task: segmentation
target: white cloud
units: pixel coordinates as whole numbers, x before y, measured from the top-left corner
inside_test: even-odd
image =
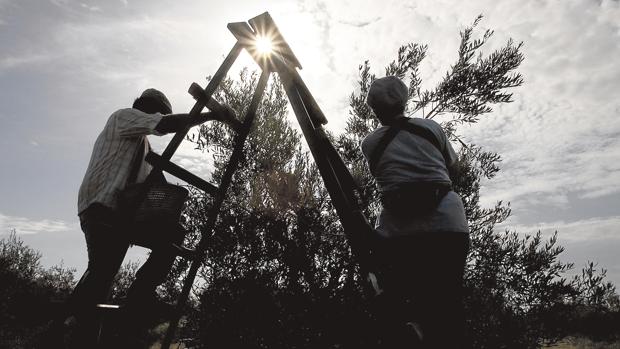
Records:
[[[380,17],[373,17],[375,18],[365,19],[352,20],[342,19],[338,20],[339,23],[356,27],[363,27],[371,24],[380,20],[382,18]]]
[[[101,12],[101,8],[97,6],[92,6],[84,3],[80,3],[81,7],[88,10],[88,11],[95,12]]]
[[[620,18],[620,7],[618,2],[603,1],[600,6],[596,2],[572,1],[561,7],[546,6],[540,7],[529,1],[518,8],[502,3],[502,7],[495,8],[483,23],[490,22],[489,27],[499,28],[499,36],[513,35],[519,40],[524,40],[525,61],[520,70],[525,76],[525,85],[515,91],[515,103],[497,109],[491,117],[466,131],[469,139],[503,155],[502,173],[487,184],[484,198],[487,202],[502,199],[511,200],[517,207],[533,204],[565,207],[567,193],[574,193],[583,198],[595,198],[620,192],[620,136],[620,104],[615,95],[620,86],[620,67],[610,57],[620,56],[619,23],[615,18]],[[510,7],[514,14],[499,13]],[[501,18],[505,24],[496,23]]]
[[[65,7],[69,5],[70,4],[70,0],[50,0],[50,2],[54,5],[61,7]]]
[[[49,61],[55,58],[55,55],[44,53],[25,53],[19,56],[6,56],[0,58],[0,71],[17,68],[22,66],[36,64],[44,63]]]
[[[18,234],[26,234],[49,233],[68,231],[74,228],[69,224],[61,220],[48,219],[36,220],[24,217],[8,216],[0,213],[0,232],[6,233],[14,228]]]
[[[549,238],[556,230],[558,234],[558,245],[566,248],[559,257],[561,261],[575,263],[575,268],[567,274],[574,275],[579,274],[588,261],[596,263],[599,268],[607,269],[607,279],[616,285],[620,285],[620,261],[617,256],[620,249],[620,216],[612,216],[610,217],[597,217],[574,221],[565,221],[543,222],[535,224],[521,225],[505,224],[497,227],[498,230],[509,229],[524,234],[533,234],[540,230],[544,237]]]
[[[599,240],[608,242],[610,248],[620,248],[620,216],[613,216],[609,217],[595,217],[587,219],[567,222],[562,220],[553,222],[542,222],[534,224],[523,225],[519,224],[514,225],[510,224],[504,224],[496,226],[499,231],[504,229],[515,230],[518,232],[531,234],[540,230],[543,235],[550,236],[556,231],[558,232],[558,238],[563,241],[574,242]]]

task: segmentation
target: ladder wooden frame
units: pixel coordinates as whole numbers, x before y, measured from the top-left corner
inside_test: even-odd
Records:
[[[344,229],[345,234],[363,275],[367,275],[371,285],[368,289],[370,294],[377,294],[381,292],[374,277],[368,240],[375,233],[362,212],[354,191],[356,187],[350,173],[322,127],[328,121],[297,71],[301,66],[267,11],[245,22],[228,23],[228,28],[238,40],[204,90],[196,83],[191,85],[188,92],[197,100],[189,114],[191,116],[199,114],[206,107],[213,111],[221,110],[222,106],[211,97],[243,49],[249,53],[262,70],[257,86],[243,121],[232,125],[237,132],[234,141],[234,147],[218,188],[174,164],[170,160],[190,128],[177,132],[162,154],[149,153],[146,159],[154,168],[147,181],[155,179],[155,174],[165,171],[214,196],[212,205],[208,212],[203,234],[197,245],[195,253],[176,305],[176,310],[170,321],[161,348],[168,349],[174,339],[182,313],[188,299],[196,276],[204,260],[209,237],[213,235],[216,222],[227,191],[243,154],[243,148],[252,125],[269,78],[272,72],[279,75],[288,98]],[[273,52],[268,55],[260,54],[255,46],[258,36],[270,36],[276,45]]]

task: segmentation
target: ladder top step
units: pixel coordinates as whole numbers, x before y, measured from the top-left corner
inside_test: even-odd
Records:
[[[207,98],[205,94],[205,90],[198,84],[194,82],[189,86],[188,92],[195,100],[200,102],[206,106],[211,110],[216,112],[225,108],[221,104],[211,97]],[[222,121],[232,127],[235,131],[239,132],[241,128],[242,124],[240,121],[234,118],[229,118],[226,114],[222,114],[212,120]]]
[[[260,36],[267,37],[273,42],[273,50],[277,53],[281,54],[291,66],[302,69],[301,64],[286,41],[272,18],[267,11],[249,20],[248,22],[256,34]]]

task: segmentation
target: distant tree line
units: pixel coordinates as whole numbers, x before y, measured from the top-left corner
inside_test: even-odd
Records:
[[[34,346],[34,341],[44,328],[45,320],[44,315],[51,305],[50,300],[60,300],[67,296],[75,282],[74,271],[61,265],[49,268],[45,268],[40,264],[41,254],[26,245],[18,237],[15,230],[11,230],[7,236],[0,241],[0,348],[29,348]]]
[[[0,240],[0,348],[38,348],[49,332],[51,321],[55,315],[63,313],[63,304],[71,292],[77,280],[74,269],[66,267],[62,264],[46,268],[41,264],[41,253],[26,245],[19,237],[17,231],[13,229]],[[117,275],[111,291],[112,302],[119,301],[123,298],[137,268],[137,263],[130,262],[124,265]]]

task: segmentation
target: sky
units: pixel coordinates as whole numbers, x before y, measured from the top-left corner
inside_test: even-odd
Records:
[[[0,179],[0,238],[14,229],[25,242],[42,253],[42,263],[47,266],[61,263],[82,273],[86,265],[86,250],[76,211],[77,194],[95,139],[112,111],[128,106],[143,89],[154,86],[167,94],[176,112],[188,112],[194,102],[186,91],[193,81],[205,86],[205,77],[214,73],[235,42],[225,24],[244,21],[268,10],[303,66],[300,73],[329,120],[328,129],[340,133],[348,114],[348,97],[356,88],[357,66],[368,59],[375,74],[382,76],[384,66],[394,59],[397,47],[409,43],[428,44],[428,57],[420,64],[424,88],[433,88],[456,59],[460,32],[480,14],[485,16],[476,34],[492,28],[496,33],[482,52],[488,53],[502,46],[510,38],[523,43],[524,62],[519,69],[526,82],[514,91],[514,103],[497,107],[477,124],[459,130],[468,141],[499,153],[502,157],[501,170],[497,177],[482,184],[482,203],[489,206],[500,200],[510,203],[514,214],[500,228],[531,234],[541,230],[546,237],[557,230],[559,243],[566,248],[561,260],[574,262],[578,270],[590,260],[607,269],[609,280],[620,286],[620,98],[620,0],[501,0],[447,1],[443,0],[379,1],[341,0],[220,1],[124,0],[113,1],[31,0],[0,0]],[[212,163],[206,154],[197,152],[188,144],[182,144],[173,161],[208,179]],[[151,138],[155,150],[162,151],[171,137]],[[246,54],[242,54],[232,71],[253,64]],[[132,247],[127,259],[143,259],[145,250]]]

